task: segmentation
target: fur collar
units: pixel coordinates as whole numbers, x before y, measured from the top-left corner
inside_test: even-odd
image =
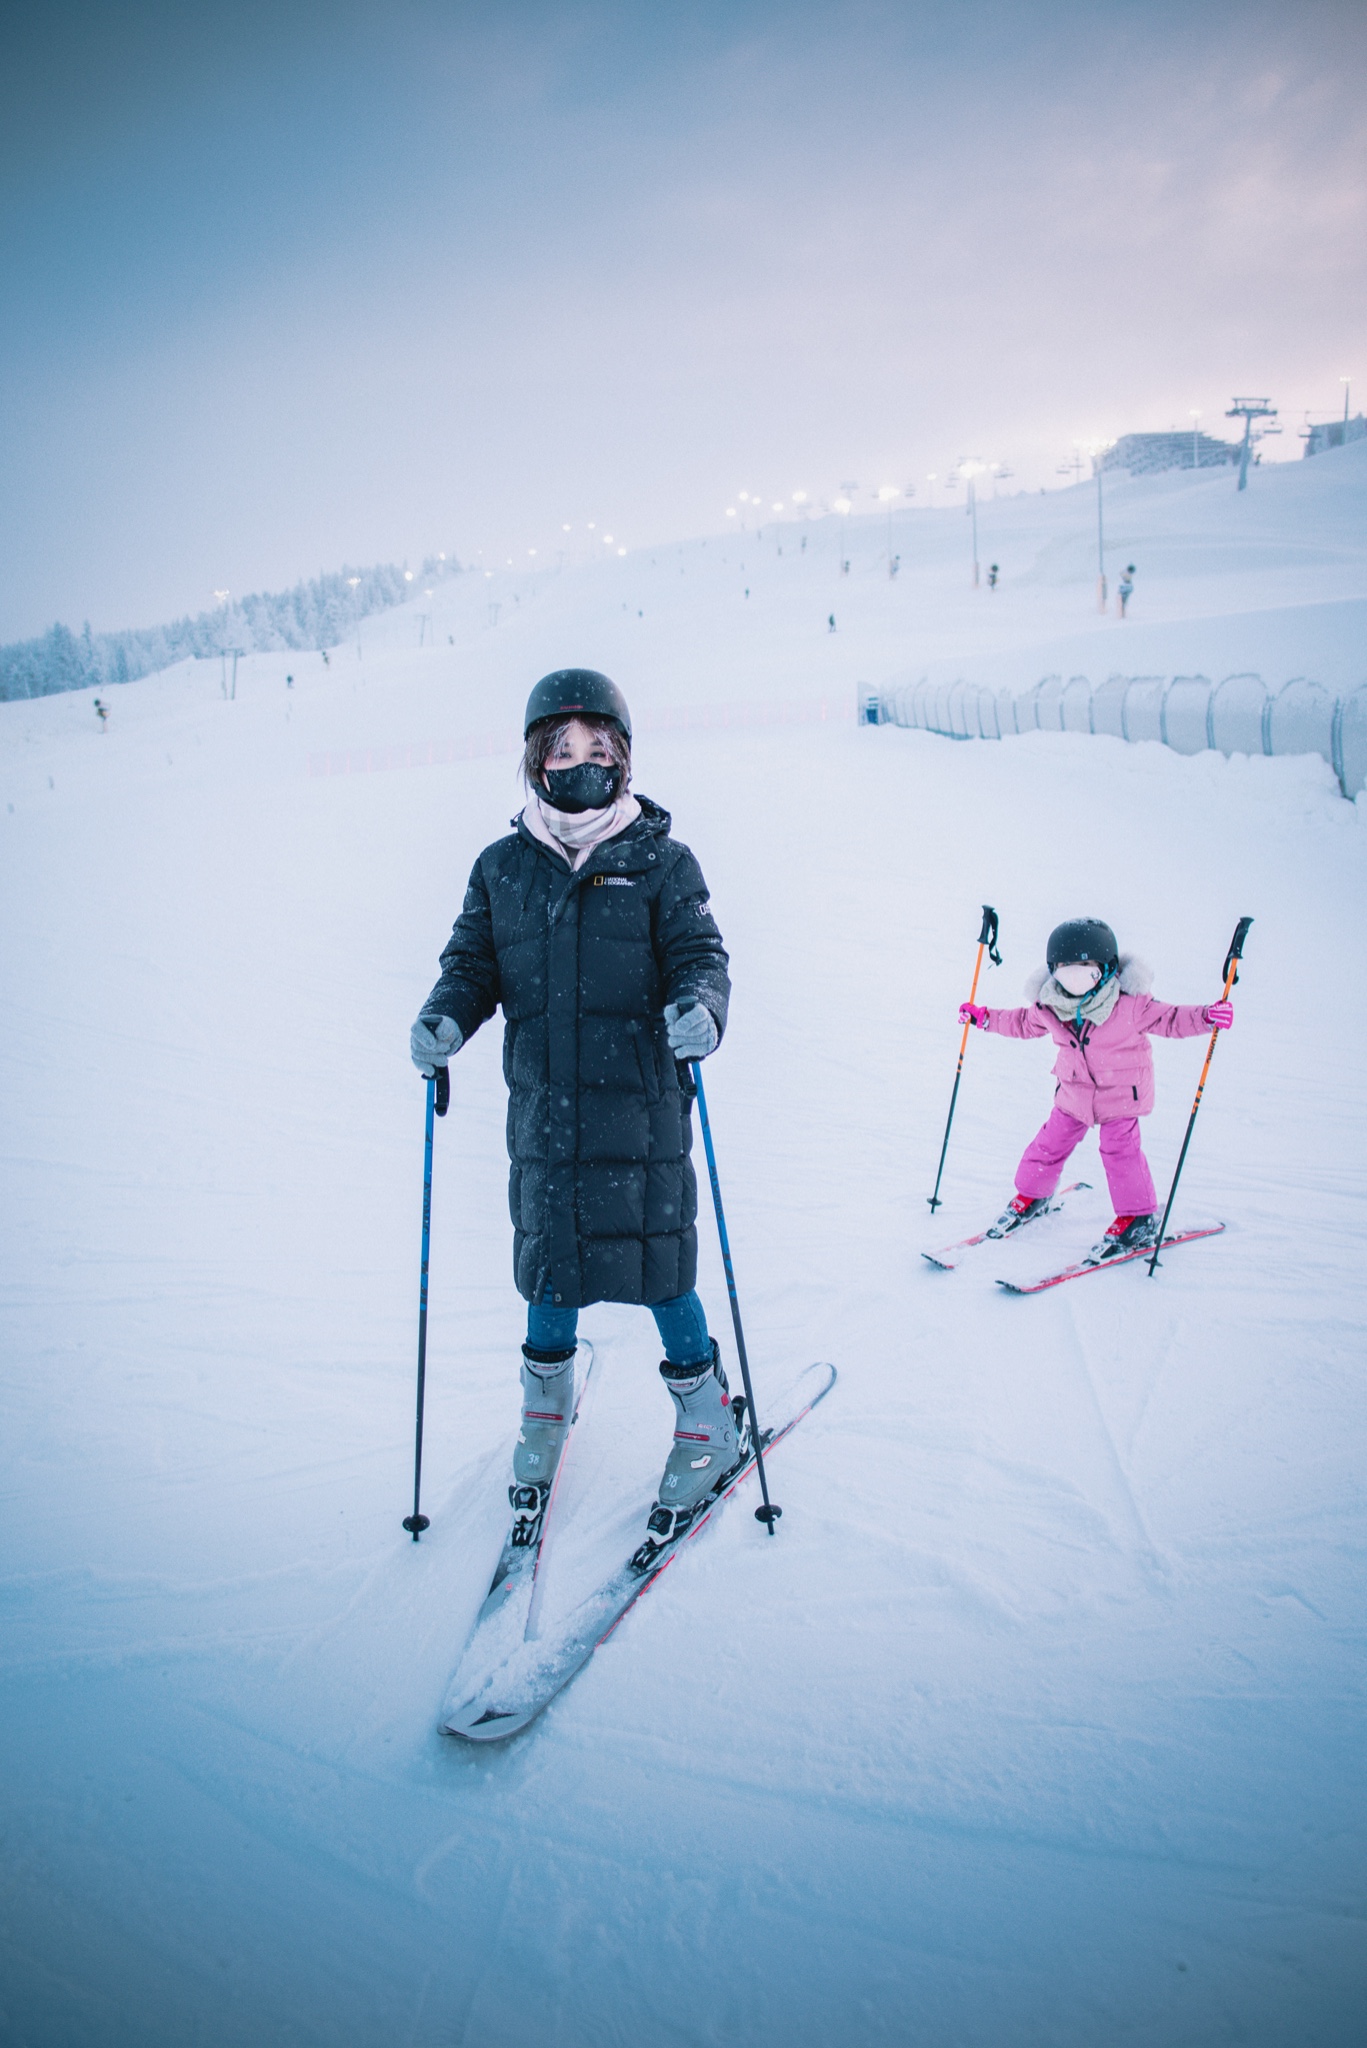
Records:
[[[1120,958],[1119,993],[1130,995],[1149,993],[1153,983],[1153,969],[1137,955],[1121,953]],[[1050,979],[1048,966],[1040,966],[1027,980],[1024,992],[1027,1006],[1037,1003],[1045,985]]]

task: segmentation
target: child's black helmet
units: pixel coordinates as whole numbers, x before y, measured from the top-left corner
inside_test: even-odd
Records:
[[[630,714],[623,694],[605,674],[587,669],[571,668],[557,671],[545,676],[535,685],[528,700],[524,722],[524,738],[535,725],[547,719],[572,716],[581,713],[605,719],[617,727],[630,744],[632,736]]]
[[[1075,919],[1061,924],[1051,932],[1047,947],[1047,966],[1052,975],[1060,965],[1095,962],[1104,971],[1118,971],[1119,963],[1117,940],[1111,927],[1103,921],[1095,919]]]

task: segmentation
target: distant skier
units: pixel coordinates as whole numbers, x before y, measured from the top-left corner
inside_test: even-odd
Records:
[[[501,1004],[505,1018],[504,1069],[511,1092],[508,1134],[515,1283],[529,1305],[522,1363],[523,1414],[511,1485],[515,1542],[534,1545],[573,1412],[578,1310],[601,1300],[651,1308],[666,1352],[660,1370],[676,1410],[676,1431],[642,1549],[662,1547],[684,1532],[742,1458],[721,1357],[697,1293],[696,1182],[691,1160],[693,1082],[687,1064],[714,1051],[725,1027],[729,995],[728,960],[695,856],[671,837],[669,813],[631,790],[631,723],[624,696],[607,676],[571,668],[544,677],[531,692],[524,721],[526,802],[510,834],[489,845],[477,860],[435,984],[411,1033],[411,1058],[424,1075],[445,1064]]]
[[[1085,918],[1062,923],[1049,935],[1046,966],[1030,977],[1024,1008],[994,1010],[969,1002],[960,1006],[960,1021],[1017,1040],[1050,1035],[1061,1049],[1053,1070],[1058,1079],[1053,1110],[1022,1156],[1015,1178],[1017,1193],[989,1234],[1006,1235],[1042,1212],[1057,1188],[1064,1164],[1092,1124],[1098,1125],[1101,1156],[1116,1217],[1087,1258],[1091,1264],[1154,1244],[1157,1233],[1157,1195],[1142,1147],[1138,1120],[1154,1106],[1153,1060],[1147,1036],[1186,1037],[1233,1025],[1233,1005],[1224,1000],[1209,1006],[1161,1004],[1149,995],[1152,972],[1134,955],[1120,955],[1112,928],[1100,920]]]
[[[994,591],[997,586],[999,575],[999,565],[992,563],[989,567],[987,580],[989,590]]]
[[[287,689],[293,689],[293,674],[286,674],[285,681]]]
[[[324,667],[330,667],[330,655],[328,650],[325,648],[320,650]]]
[[[1127,606],[1134,589],[1135,564],[1127,566],[1117,588],[1118,615],[1123,619],[1127,616]]]
[[[836,624],[836,619],[834,613],[828,614],[828,633],[835,633],[837,629]]]
[[[99,718],[102,732],[107,729],[108,709],[97,696],[93,701],[92,707]]]

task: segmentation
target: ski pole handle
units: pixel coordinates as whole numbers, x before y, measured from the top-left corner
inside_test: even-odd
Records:
[[[1002,965],[1001,957],[997,944],[999,924],[997,912],[991,906],[984,904],[981,930],[979,935],[975,965],[968,1001],[970,1005],[975,1003],[982,964],[985,949],[993,965]],[[969,1026],[965,1025],[959,1056],[959,1069],[961,1070],[968,1037]]]
[[[435,1069],[434,1106],[435,1116],[444,1117],[447,1113],[450,1097],[450,1089],[449,1066],[442,1066]]]
[[[1254,919],[1250,916],[1239,919],[1225,962],[1224,971],[1225,977],[1224,998],[1228,999],[1232,987],[1238,980],[1237,966],[1242,957],[1243,946],[1246,940],[1248,932]]]

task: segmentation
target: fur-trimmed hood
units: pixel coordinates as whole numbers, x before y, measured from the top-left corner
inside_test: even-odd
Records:
[[[1148,994],[1152,988],[1154,975],[1150,965],[1137,955],[1122,953],[1119,957],[1119,993],[1124,994]],[[1037,1004],[1045,985],[1052,979],[1047,965],[1040,967],[1029,976],[1024,988],[1024,998],[1027,1005]],[[1067,1000],[1065,993],[1059,989],[1060,998]]]

